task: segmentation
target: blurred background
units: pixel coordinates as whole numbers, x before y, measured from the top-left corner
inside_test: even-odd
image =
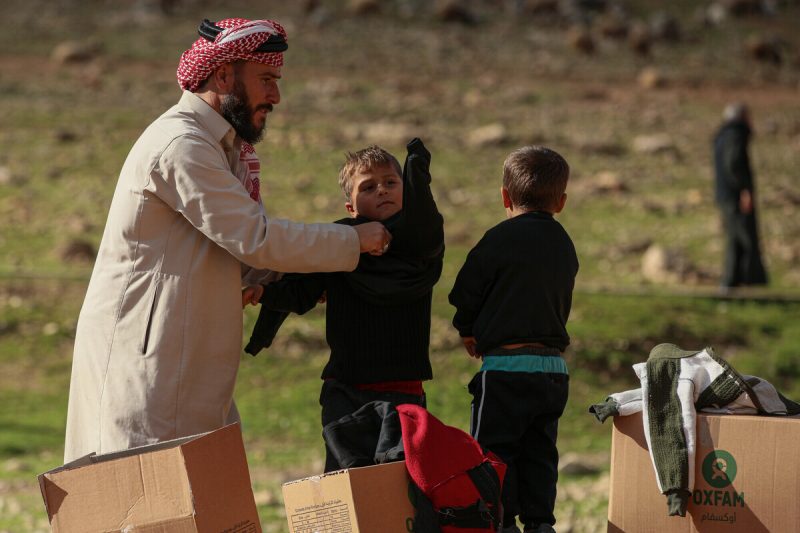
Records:
[[[544,144],[563,154],[572,167],[567,208],[559,218],[574,240],[581,264],[569,327],[573,341],[566,355],[571,373],[571,398],[560,428],[561,467],[556,529],[561,532],[605,531],[611,424],[599,425],[587,412],[588,405],[636,384],[630,365],[645,360],[653,345],[669,341],[690,350],[711,346],[741,371],[769,378],[790,398],[800,399],[800,175],[800,3],[796,0],[354,0],[293,2],[228,0],[5,0],[0,38],[0,532],[45,531],[49,528],[35,476],[60,464],[75,325],[118,174],[126,154],[142,130],[181,96],[175,77],[178,57],[192,43],[202,18],[275,18],[287,27],[290,45],[281,83],[283,99],[270,117],[268,134],[256,148],[262,162],[262,192],[270,215],[304,221],[329,221],[346,215],[336,176],[344,153],[376,142],[403,159],[406,141],[419,135],[431,150],[434,195],[446,221],[447,250],[443,275],[435,291],[431,352],[435,378],[426,388],[430,410],[448,424],[467,429],[470,397],[465,386],[479,365],[462,350],[446,297],[465,255],[485,231],[505,217],[498,191],[506,153],[524,144]],[[265,532],[286,532],[280,483],[320,472],[324,463],[319,424],[319,374],[325,362],[324,305],[306,316],[289,318],[273,347],[254,358],[243,354],[237,393],[254,488]],[[755,134],[749,150],[756,180],[761,245],[771,285],[721,296],[718,290],[725,241],[713,196],[711,141],[726,103],[744,101],[751,107]],[[245,336],[258,310],[249,308]]]

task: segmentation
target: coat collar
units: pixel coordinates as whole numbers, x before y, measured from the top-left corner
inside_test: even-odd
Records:
[[[180,108],[189,110],[195,114],[198,120],[212,135],[217,140],[224,146],[233,147],[236,135],[235,131],[229,122],[200,97],[189,91],[184,91],[178,105]]]

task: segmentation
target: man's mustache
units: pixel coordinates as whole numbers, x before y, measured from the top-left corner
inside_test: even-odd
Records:
[[[255,111],[258,111],[265,110],[271,113],[273,109],[273,105],[268,103],[269,104],[264,104],[258,105],[255,109]]]

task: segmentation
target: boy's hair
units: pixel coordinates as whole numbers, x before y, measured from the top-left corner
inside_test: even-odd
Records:
[[[503,185],[508,191],[511,201],[515,206],[529,210],[549,210],[557,206],[566,189],[570,169],[565,159],[555,151],[541,146],[527,146],[514,151],[505,159],[503,171]]]
[[[354,153],[349,151],[345,155],[345,161],[339,173],[338,182],[344,193],[347,200],[350,200],[352,191],[352,179],[354,174],[358,172],[368,171],[376,167],[388,164],[392,166],[399,176],[402,177],[402,168],[399,162],[391,153],[376,145],[372,145]]]

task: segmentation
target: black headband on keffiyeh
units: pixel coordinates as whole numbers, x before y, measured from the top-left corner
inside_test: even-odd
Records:
[[[253,52],[269,53],[272,52],[285,52],[288,48],[285,36],[279,33],[270,35],[266,41],[262,43],[259,47],[253,50]],[[198,34],[208,40],[213,42],[219,34],[225,31],[223,27],[218,26],[206,19],[205,18],[198,28]]]

